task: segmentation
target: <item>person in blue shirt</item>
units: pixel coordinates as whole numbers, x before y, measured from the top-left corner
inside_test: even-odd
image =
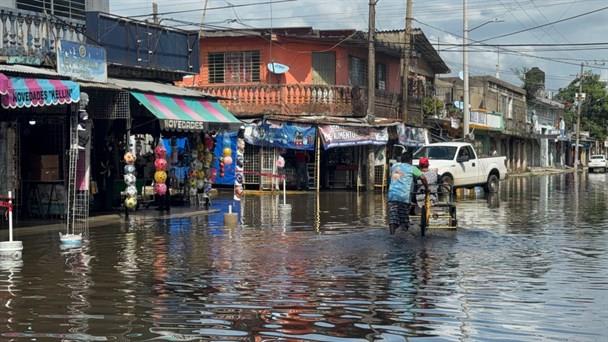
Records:
[[[390,174],[390,182],[388,194],[389,224],[390,235],[394,234],[397,228],[400,227],[406,230],[409,228],[409,215],[413,188],[416,183],[416,179],[420,179],[427,192],[429,191],[427,180],[419,169],[411,164],[412,160],[412,153],[399,144],[394,147],[401,149],[400,158],[400,162],[396,163],[391,167]]]

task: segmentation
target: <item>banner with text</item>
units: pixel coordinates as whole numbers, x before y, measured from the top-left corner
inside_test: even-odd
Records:
[[[387,128],[362,127],[333,125],[320,125],[319,130],[323,143],[324,149],[339,147],[367,145],[385,145],[388,143],[389,137]]]

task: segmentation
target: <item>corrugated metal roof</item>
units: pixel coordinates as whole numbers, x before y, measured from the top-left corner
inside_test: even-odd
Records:
[[[24,65],[0,64],[0,72],[4,72],[11,73],[27,75],[32,76],[48,76],[53,77],[70,78],[58,74],[55,70],[37,67]]]
[[[215,97],[215,96],[202,92],[194,90],[188,88],[178,87],[174,85],[142,80],[129,80],[113,78],[108,78],[108,83],[127,90],[135,90],[143,92],[180,96],[199,97]]]
[[[341,117],[319,116],[297,116],[275,115],[269,115],[264,117],[268,120],[313,124],[330,124],[346,126],[371,127],[384,127],[397,126],[401,121],[397,119],[393,119],[376,117],[374,123],[370,124],[363,118]]]
[[[121,90],[122,88],[116,85],[108,83],[103,83],[84,81],[78,81],[76,82],[80,84],[81,88],[105,89],[114,90]]]

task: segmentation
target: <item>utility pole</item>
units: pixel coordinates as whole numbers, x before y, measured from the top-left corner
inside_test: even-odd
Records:
[[[583,67],[583,63],[581,63],[581,66],[579,80],[579,92],[575,95],[578,102],[577,111],[577,120],[576,135],[575,156],[575,160],[574,164],[575,168],[575,171],[578,171],[579,165],[579,154],[580,132],[580,125],[581,111],[582,103],[585,97],[585,94],[583,94],[583,76],[584,78],[583,71],[584,73]]]
[[[368,38],[368,73],[367,90],[368,92],[367,101],[368,99],[366,120],[370,125],[374,123],[375,113],[375,79],[376,75],[375,68],[375,9],[378,0],[369,0],[369,15]],[[366,190],[370,192],[374,191],[375,173],[375,160],[374,145],[369,144],[368,148],[367,175]]]
[[[153,20],[154,24],[159,24],[158,11],[158,5],[156,1],[154,1],[152,2],[153,16]]]
[[[468,48],[468,35],[469,31],[468,29],[467,6],[467,0],[463,0],[463,84],[463,125],[463,136],[466,140],[469,134],[469,121],[470,117],[469,110],[469,83]]]
[[[413,15],[413,0],[407,0],[406,5],[405,30],[404,37],[404,46],[402,50],[401,62],[402,68],[401,76],[402,88],[401,86],[402,94],[401,106],[402,120],[404,123],[408,123],[408,113],[409,91],[409,75],[411,51],[411,30]]]

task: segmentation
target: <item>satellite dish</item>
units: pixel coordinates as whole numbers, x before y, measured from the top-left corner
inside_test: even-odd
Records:
[[[289,67],[283,64],[272,62],[273,63],[268,63],[267,67],[269,71],[275,74],[282,74],[286,73],[289,69]]]
[[[458,76],[461,80],[464,80],[464,76],[463,71],[459,71]]]

